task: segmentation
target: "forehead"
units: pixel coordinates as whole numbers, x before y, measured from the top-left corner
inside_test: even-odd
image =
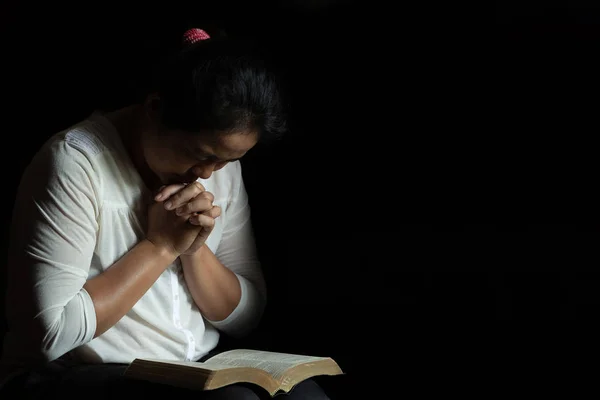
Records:
[[[245,153],[257,143],[258,139],[258,135],[253,132],[242,132],[238,133],[225,133],[212,135],[207,144],[215,150],[220,150],[235,153]]]
[[[253,132],[239,132],[235,133],[215,133],[193,134],[188,133],[183,135],[183,140],[186,146],[197,150],[201,150],[213,153],[218,155],[233,156],[232,158],[242,155],[251,149],[258,142],[258,135]]]

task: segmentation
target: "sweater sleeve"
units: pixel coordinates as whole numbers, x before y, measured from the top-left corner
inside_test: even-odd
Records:
[[[264,310],[266,301],[266,287],[257,253],[251,221],[248,198],[241,172],[241,164],[237,161],[234,174],[234,187],[231,203],[228,208],[226,221],[221,241],[215,254],[219,261],[237,275],[241,288],[241,299],[234,311],[223,321],[208,321],[218,329],[234,337],[241,337],[250,332],[258,323]]]
[[[98,207],[93,169],[88,157],[65,141],[58,141],[37,154],[23,175],[17,196],[13,218],[9,267],[9,286],[7,308],[10,340],[6,343],[5,352],[10,353],[11,341],[22,344],[13,348],[19,352],[18,358],[29,358],[35,361],[51,361],[75,348],[92,340],[96,329],[96,318],[92,299],[83,287],[87,279],[96,243]]]

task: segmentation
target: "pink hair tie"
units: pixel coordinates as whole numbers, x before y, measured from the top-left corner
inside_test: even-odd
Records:
[[[183,36],[182,41],[184,45],[188,46],[200,41],[205,40],[210,38],[210,37],[204,30],[196,28],[193,28],[186,31]]]

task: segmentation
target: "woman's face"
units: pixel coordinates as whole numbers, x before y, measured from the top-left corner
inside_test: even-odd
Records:
[[[193,182],[198,178],[207,179],[216,171],[222,168],[229,162],[236,161],[246,154],[258,142],[258,135],[253,132],[193,134],[180,131],[165,130],[161,131],[154,130],[143,135],[142,144],[144,157],[148,166],[157,177],[163,185],[174,183],[186,183]]]

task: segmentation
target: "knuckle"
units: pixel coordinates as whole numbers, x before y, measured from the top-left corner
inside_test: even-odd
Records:
[[[205,201],[202,199],[196,198],[189,202],[190,206],[194,208],[194,211],[201,211],[205,209]]]
[[[199,182],[198,181],[194,181],[193,186],[195,191],[198,193],[205,191],[205,189],[203,185]]]
[[[211,202],[214,201],[214,195],[211,193],[207,191],[206,191],[202,193],[203,196],[211,201]]]
[[[203,214],[198,214],[197,217],[198,221],[202,226],[207,227],[209,226],[210,222],[211,219],[209,215]]]
[[[172,196],[172,201],[173,199],[174,203],[176,203],[181,200],[182,196],[182,192],[178,192],[173,195]]]

